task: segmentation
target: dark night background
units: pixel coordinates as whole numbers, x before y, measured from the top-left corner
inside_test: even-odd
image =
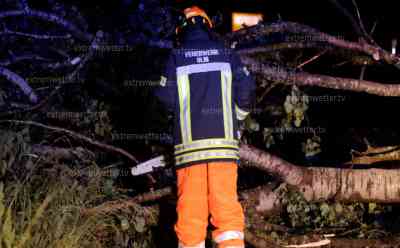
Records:
[[[170,48],[155,45],[160,40],[173,45],[177,13],[185,7],[195,4],[205,9],[217,25],[215,31],[223,36],[231,32],[231,12],[246,12],[263,13],[265,24],[287,21],[303,24],[332,35],[340,36],[349,41],[357,41],[359,37],[348,19],[332,4],[333,0],[306,0],[302,1],[288,0],[275,1],[271,0],[231,0],[198,1],[112,0],[108,1],[56,0],[38,1],[30,0],[30,8],[63,15],[70,6],[76,6],[87,24],[81,27],[79,19],[66,16],[86,32],[94,34],[99,30],[105,31],[108,44],[133,46],[133,50],[129,52],[114,52],[95,57],[87,63],[83,72],[83,84],[66,85],[41,108],[31,111],[26,111],[21,115],[26,119],[33,119],[41,123],[63,127],[94,138],[102,142],[122,148],[134,155],[140,161],[145,161],[163,152],[166,147],[171,146],[170,140],[157,138],[151,139],[112,140],[109,135],[99,135],[92,129],[96,123],[83,123],[47,118],[46,113],[53,111],[68,111],[85,112],[91,101],[96,100],[96,105],[106,106],[113,132],[141,134],[165,134],[170,128],[167,115],[152,94],[153,87],[126,87],[125,80],[158,80]],[[322,166],[339,167],[351,160],[351,150],[362,151],[366,149],[365,138],[374,147],[396,146],[400,144],[400,120],[399,116],[400,97],[386,97],[363,93],[314,87],[300,87],[308,96],[339,96],[344,98],[344,102],[310,102],[302,127],[323,128],[323,132],[318,134],[321,138],[321,153],[310,160],[306,158],[301,145],[306,139],[312,137],[311,133],[288,133],[271,147],[266,147],[262,132],[263,127],[279,127],[282,116],[274,115],[267,111],[252,113],[251,117],[261,125],[261,131],[245,133],[253,145],[300,166]],[[391,51],[391,39],[400,39],[399,10],[394,1],[374,1],[358,0],[357,4],[365,27],[368,32],[377,23],[372,37],[385,51]],[[333,66],[349,59],[352,53],[343,59],[344,49],[337,52],[325,54],[300,70],[310,73],[358,79],[362,69],[360,65]],[[45,57],[54,55],[49,48],[59,44],[44,40],[37,41],[0,35],[0,62],[10,56],[10,49],[17,54],[32,51]],[[399,84],[400,70],[394,66],[380,62],[366,68],[364,79],[381,83]],[[22,62],[8,67],[24,77],[66,75],[74,68],[62,68],[58,71],[45,69],[30,62]],[[41,33],[48,28],[63,35],[63,30],[44,22],[32,21],[32,25],[26,20],[8,18],[7,22],[8,28],[33,33]],[[38,128],[32,131],[32,140],[37,143],[64,147],[83,145],[77,140],[67,140]],[[265,109],[269,106],[283,107],[286,96],[292,91],[288,85],[278,85],[263,100],[257,109]],[[249,188],[272,179],[268,175],[240,168],[239,187]],[[147,178],[118,177],[122,186],[137,193],[148,190],[149,186]],[[13,102],[21,102],[29,106],[26,99],[16,87],[0,77],[0,93],[4,90]],[[110,164],[123,161],[113,154],[99,152],[101,156],[99,164]],[[161,172],[154,174],[159,187],[171,184],[172,174],[166,176]],[[14,10],[20,1],[0,0],[0,11]],[[356,10],[351,0],[337,0],[352,15],[356,18]],[[308,49],[299,55],[301,63],[314,56],[318,51]],[[282,58],[294,59],[300,51],[282,51]],[[262,40],[265,45],[278,41],[282,36],[275,35]],[[3,113],[10,110],[8,104],[0,105],[0,119],[4,118]],[[40,98],[47,98],[52,88],[38,91]],[[169,204],[165,212],[166,216],[175,210]],[[167,216],[165,220],[170,229],[171,216]],[[132,163],[122,163],[125,169],[129,169]],[[73,41],[72,46],[89,43]],[[256,45],[250,42],[242,47],[251,47]],[[5,115],[11,119],[18,115]],[[76,51],[71,57],[80,56]],[[263,93],[263,89],[258,89],[257,94]],[[0,32],[4,25],[0,21]]]

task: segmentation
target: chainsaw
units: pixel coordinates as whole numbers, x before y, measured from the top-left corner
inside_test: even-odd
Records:
[[[150,173],[156,170],[158,169],[156,168],[162,168],[166,166],[168,164],[167,161],[166,157],[163,155],[161,155],[141,163],[131,168],[131,174],[134,176],[142,175],[145,174]]]

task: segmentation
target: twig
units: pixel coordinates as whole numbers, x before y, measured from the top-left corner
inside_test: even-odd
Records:
[[[308,60],[302,63],[296,67],[298,69],[303,67],[303,66],[308,64],[317,59],[321,56],[326,53],[327,50],[325,50],[321,52],[314,56]]]
[[[365,75],[366,69],[367,68],[366,65],[363,65],[361,69],[359,80],[363,80]]]
[[[352,2],[355,7],[359,24],[360,27],[362,31],[364,36],[368,39],[370,43],[376,45],[377,47],[377,44],[371,36],[373,32],[368,33],[366,30],[362,20],[358,5],[357,4],[355,0],[352,0]]]
[[[278,85],[278,84],[274,82],[270,84],[269,87],[267,87],[263,93],[257,100],[257,104],[261,103],[261,102],[270,91]]]
[[[371,30],[369,36],[367,33],[362,22],[358,8],[357,4],[356,4],[355,0],[353,0],[353,4],[357,7],[356,8],[359,18],[360,25],[363,30],[364,33],[369,37],[371,42],[376,45],[378,44],[371,38],[376,26],[376,21],[374,24]],[[364,78],[367,67],[367,61],[365,61],[364,64],[361,69],[360,78],[358,79],[363,80]]]
[[[336,0],[329,0],[336,8],[338,10],[349,20],[353,28],[357,34],[361,37],[365,37],[365,31],[364,33],[360,24],[362,23],[357,23],[352,14]]]

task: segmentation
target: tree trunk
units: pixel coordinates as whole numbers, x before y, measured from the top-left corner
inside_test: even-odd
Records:
[[[294,165],[288,162],[253,147],[246,145],[242,145],[240,149],[240,157],[249,162],[243,166],[252,166],[273,174],[277,175],[290,185],[295,186],[299,191],[303,193],[305,198],[310,201],[315,201],[331,199],[338,201],[348,202],[353,201],[388,203],[396,203],[400,202],[400,171],[395,169],[348,169],[326,168],[306,168]]]

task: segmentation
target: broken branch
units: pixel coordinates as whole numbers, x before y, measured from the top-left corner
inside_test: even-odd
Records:
[[[113,152],[122,155],[137,164],[138,160],[132,155],[123,149],[110,145],[102,143],[80,134],[70,130],[58,127],[51,126],[32,121],[8,120],[0,120],[0,124],[3,123],[10,123],[22,125],[27,125],[34,126],[58,132],[64,133],[70,136],[86,142],[99,148]]]

